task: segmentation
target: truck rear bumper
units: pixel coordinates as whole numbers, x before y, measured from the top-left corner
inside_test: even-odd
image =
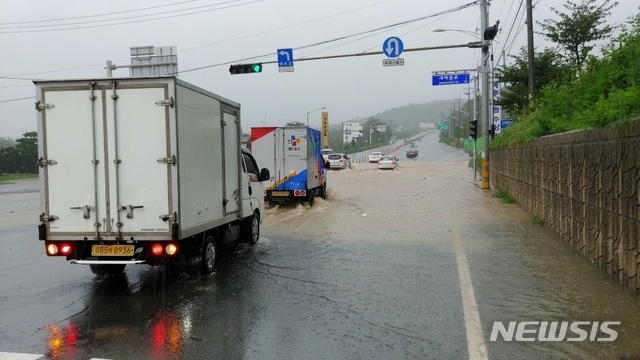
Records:
[[[69,261],[71,264],[90,265],[114,265],[123,264],[127,265],[132,264],[143,264],[147,262],[144,260],[71,260]]]

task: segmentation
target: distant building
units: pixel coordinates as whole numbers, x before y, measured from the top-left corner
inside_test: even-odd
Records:
[[[363,137],[363,129],[361,124],[357,122],[344,122],[343,125],[343,143],[351,143],[353,139],[357,139]]]

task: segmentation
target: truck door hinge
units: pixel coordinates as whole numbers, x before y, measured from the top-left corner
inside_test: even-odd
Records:
[[[40,168],[41,167],[52,165],[56,165],[57,163],[57,161],[53,160],[47,160],[42,157],[39,159],[38,160],[37,164]]]
[[[170,215],[168,214],[160,215],[159,218],[163,221],[176,221],[177,219],[177,214],[173,213],[175,214]]]
[[[175,155],[170,156],[172,157],[163,158],[159,158],[157,161],[158,163],[165,164],[170,164],[175,166],[176,163],[176,159]]]
[[[174,101],[173,97],[170,97],[169,99],[157,101],[155,104],[161,106],[170,106],[172,109],[174,106]]]
[[[42,103],[39,101],[38,100],[35,104],[35,107],[37,111],[47,110],[51,109],[55,107],[55,105],[47,103]]]
[[[54,215],[47,215],[43,213],[43,214],[40,215],[40,221],[43,222],[52,222],[59,219],[60,218]]]

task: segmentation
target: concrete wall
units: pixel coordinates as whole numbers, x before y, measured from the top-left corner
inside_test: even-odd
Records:
[[[640,121],[627,128],[618,130],[591,129],[543,137],[526,146],[491,152],[490,173],[493,187],[505,191],[515,198],[517,203],[531,214],[540,218],[564,240],[568,242],[587,259],[605,271],[621,284],[640,296]]]

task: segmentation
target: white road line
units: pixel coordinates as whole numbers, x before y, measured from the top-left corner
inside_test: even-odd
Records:
[[[468,351],[470,360],[481,360],[488,359],[488,355],[485,342],[474,292],[466,256],[464,251],[460,234],[454,230],[454,237],[456,257],[462,298],[466,329]]]
[[[45,359],[45,355],[38,354],[18,353],[4,352],[0,352],[0,360],[40,360]],[[88,359],[91,360],[109,360],[111,359],[91,358],[93,359]]]
[[[35,360],[39,359],[44,358],[44,355],[38,354],[18,353],[4,352],[0,352],[0,360]]]

